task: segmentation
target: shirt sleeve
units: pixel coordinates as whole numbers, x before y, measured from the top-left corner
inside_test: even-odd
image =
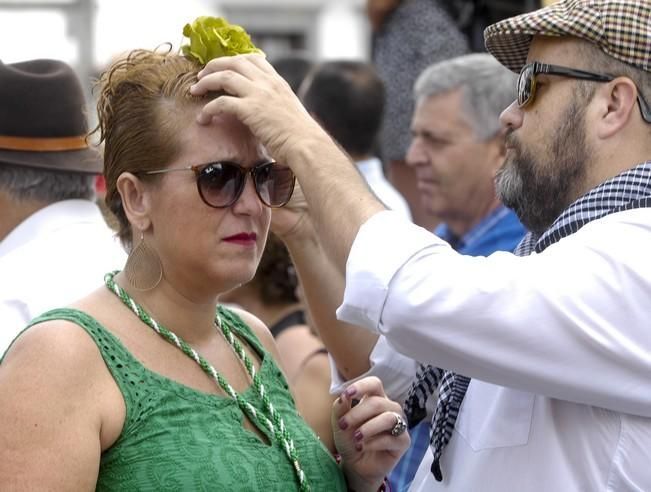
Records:
[[[648,326],[648,301],[651,297],[651,264],[643,253],[651,248],[651,210],[638,209],[608,216],[592,222],[538,254],[523,257],[501,252],[485,257],[470,257],[457,254],[445,243],[426,231],[401,220],[390,212],[377,213],[361,227],[348,258],[344,301],[337,314],[341,319],[370,329],[384,336],[392,348],[406,356],[488,382],[564,400],[587,404],[638,415],[651,416],[651,339]]]
[[[353,324],[366,327],[378,333],[381,315],[388,293],[390,283],[397,271],[406,265],[413,256],[433,248],[453,251],[448,244],[425,229],[407,222],[394,211],[383,211],[372,216],[360,229],[351,249],[346,266],[346,284],[343,303],[336,313],[339,318]]]

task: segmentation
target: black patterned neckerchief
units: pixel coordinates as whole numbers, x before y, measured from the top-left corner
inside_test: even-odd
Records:
[[[516,248],[514,254],[518,256],[525,256],[534,252],[539,253],[559,240],[576,232],[587,223],[613,213],[636,208],[651,207],[651,161],[647,161],[604,182],[570,205],[555,221],[549,229],[539,236],[529,232]],[[438,390],[438,398],[430,429],[430,444],[434,459],[430,470],[437,481],[441,481],[440,457],[451,437],[460,407],[471,379],[459,374],[429,365],[420,364],[415,379],[410,388],[404,406],[404,410],[411,428],[423,420],[427,413],[426,406],[428,398]]]

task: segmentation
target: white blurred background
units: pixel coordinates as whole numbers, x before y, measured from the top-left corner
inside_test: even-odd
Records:
[[[0,0],[0,61],[8,63],[37,58],[54,58],[66,61],[76,69],[86,88],[89,102],[91,81],[115,56],[134,48],[155,48],[164,43],[171,43],[176,50],[184,41],[182,34],[183,26],[201,15],[223,16],[231,22],[244,26],[258,46],[263,49],[269,58],[297,53],[307,56],[316,62],[331,59],[370,59],[371,33],[365,10],[366,0]],[[526,11],[554,0],[482,0],[481,4],[492,4],[504,16]]]
[[[369,29],[364,10],[364,0],[0,0],[0,60],[6,63],[35,58],[55,58],[63,60],[74,66],[84,79],[96,73],[116,55],[133,48],[153,48],[165,42],[171,42],[175,49],[182,43],[182,26],[200,15],[224,15],[230,22],[244,25],[256,42],[271,58],[293,52],[303,52],[318,60],[336,58],[369,59]]]

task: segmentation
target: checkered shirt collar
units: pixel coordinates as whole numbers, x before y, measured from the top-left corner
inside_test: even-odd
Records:
[[[642,200],[651,200],[651,161],[647,161],[606,181],[577,200],[572,204],[559,216],[548,230],[539,237],[529,232],[516,249],[515,253],[524,256],[534,251],[539,252],[562,238],[575,232],[591,221],[612,213],[625,210],[639,206],[638,202]]]

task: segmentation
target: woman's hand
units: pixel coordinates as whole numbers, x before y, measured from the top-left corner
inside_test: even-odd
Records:
[[[387,398],[380,380],[375,377],[366,377],[352,384],[340,395],[333,405],[332,421],[335,443],[338,451],[342,458],[342,465],[348,481],[349,488],[359,492],[363,490],[376,491],[382,483],[384,477],[391,471],[410,444],[409,434],[397,424],[404,421],[401,406]],[[392,430],[402,430],[396,435],[392,434]]]

